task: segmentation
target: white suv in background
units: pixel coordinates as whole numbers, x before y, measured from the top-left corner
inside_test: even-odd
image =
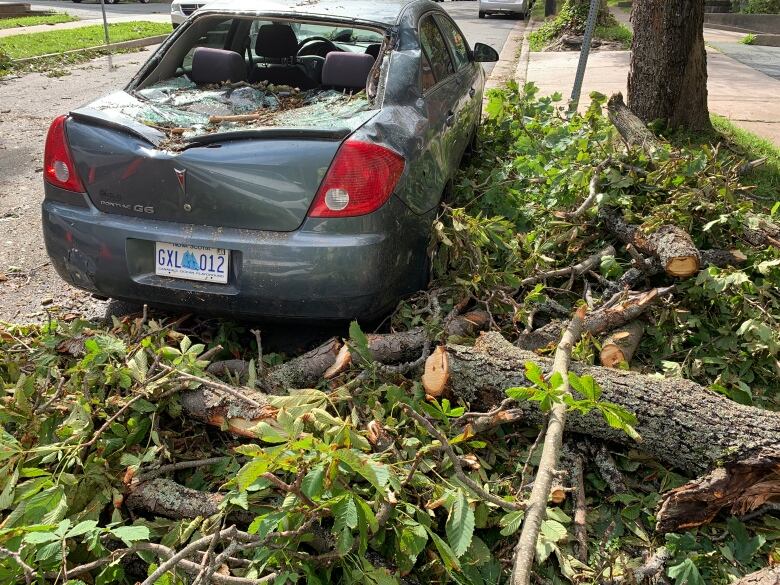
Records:
[[[171,5],[171,19],[173,27],[175,28],[184,22],[194,11],[215,0],[172,0]]]
[[[485,18],[487,14],[498,13],[509,14],[517,18],[525,18],[528,16],[531,0],[479,0],[479,13],[478,15],[480,19]]]

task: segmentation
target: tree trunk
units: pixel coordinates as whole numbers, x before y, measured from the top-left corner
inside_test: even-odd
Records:
[[[707,104],[707,71],[706,56],[703,34],[704,0],[635,0],[632,11],[633,37],[630,70],[628,80],[628,106],[645,124],[658,119],[666,121],[672,128],[683,127],[691,130],[702,131],[711,129]]]

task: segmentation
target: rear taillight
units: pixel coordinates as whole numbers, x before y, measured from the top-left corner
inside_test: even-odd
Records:
[[[374,211],[379,208],[388,200],[404,170],[405,162],[403,157],[386,147],[350,139],[340,147],[317,193],[309,212],[309,216],[323,218],[360,216]]]
[[[84,188],[79,178],[66,140],[65,129],[65,122],[68,117],[63,115],[55,119],[52,123],[47,134],[44,157],[44,177],[47,182],[57,187],[74,192],[83,192]]]

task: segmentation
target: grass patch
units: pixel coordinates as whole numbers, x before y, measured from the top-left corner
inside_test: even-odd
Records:
[[[679,147],[710,145],[723,143],[721,150],[727,149],[732,152],[749,161],[766,158],[766,162],[748,173],[744,178],[743,183],[755,186],[754,196],[761,201],[764,206],[771,207],[780,198],[780,149],[771,142],[755,134],[740,127],[722,116],[711,113],[710,117],[713,128],[713,132],[703,133],[696,133],[680,130],[670,132],[667,137],[671,143]]]
[[[633,35],[631,30],[622,24],[617,24],[610,26],[597,26],[595,30],[595,38],[606,41],[617,42],[621,44],[623,49],[629,49],[631,45]]]
[[[102,24],[73,29],[16,35],[0,39],[0,54],[4,53],[8,57],[12,59],[19,59],[53,53],[98,46],[104,43],[104,36]],[[109,35],[112,43],[138,39],[171,33],[172,28],[170,24],[141,21],[109,24]]]
[[[4,76],[13,75],[24,75],[30,73],[41,73],[49,77],[62,77],[70,74],[72,66],[88,62],[106,55],[107,51],[103,49],[97,49],[86,52],[58,55],[24,63],[13,63],[9,60],[3,61],[3,57],[0,52],[0,81]],[[111,53],[115,55],[125,53],[143,52],[143,48],[116,49]]]
[[[752,133],[736,125],[723,116],[713,114],[710,119],[716,131],[729,141],[730,145],[747,159],[752,160],[763,158],[767,159],[765,164],[753,170],[747,177],[756,186],[755,195],[775,200],[780,200],[780,158],[780,149],[771,142]]]
[[[12,18],[0,19],[0,29],[7,29],[21,27],[25,27],[48,24],[50,25],[75,21],[79,19],[64,13],[55,13],[48,15],[42,15],[18,17]]]
[[[619,42],[622,49],[629,49],[632,41],[632,31],[620,23],[609,26],[597,26],[594,32],[594,38],[604,41]],[[541,51],[558,37],[559,33],[559,28],[553,20],[548,20],[538,29],[529,35],[529,46],[531,51]]]
[[[742,44],[748,45],[752,45],[754,44],[756,39],[756,35],[752,33],[750,33],[741,38],[739,42]]]

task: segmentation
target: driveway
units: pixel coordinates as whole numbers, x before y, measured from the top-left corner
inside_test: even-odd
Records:
[[[42,198],[42,155],[46,131],[53,118],[125,84],[155,48],[151,47],[142,52],[114,55],[115,70],[109,72],[104,58],[71,68],[72,75],[52,79],[40,74],[30,74],[20,78],[0,81],[0,174],[5,180],[0,193],[0,321],[22,322],[47,320],[48,315],[101,317],[108,312],[121,312],[127,308],[96,299],[61,282],[50,265],[44,249],[40,225],[40,206]],[[502,18],[479,20],[477,16],[477,2],[446,2],[444,6],[455,18],[472,44],[477,41],[485,42],[500,51],[516,21]],[[168,4],[125,3],[106,7],[110,14],[125,17],[130,15],[168,14]],[[100,7],[95,4],[45,1],[33,3],[67,11],[86,18],[99,17]]]

